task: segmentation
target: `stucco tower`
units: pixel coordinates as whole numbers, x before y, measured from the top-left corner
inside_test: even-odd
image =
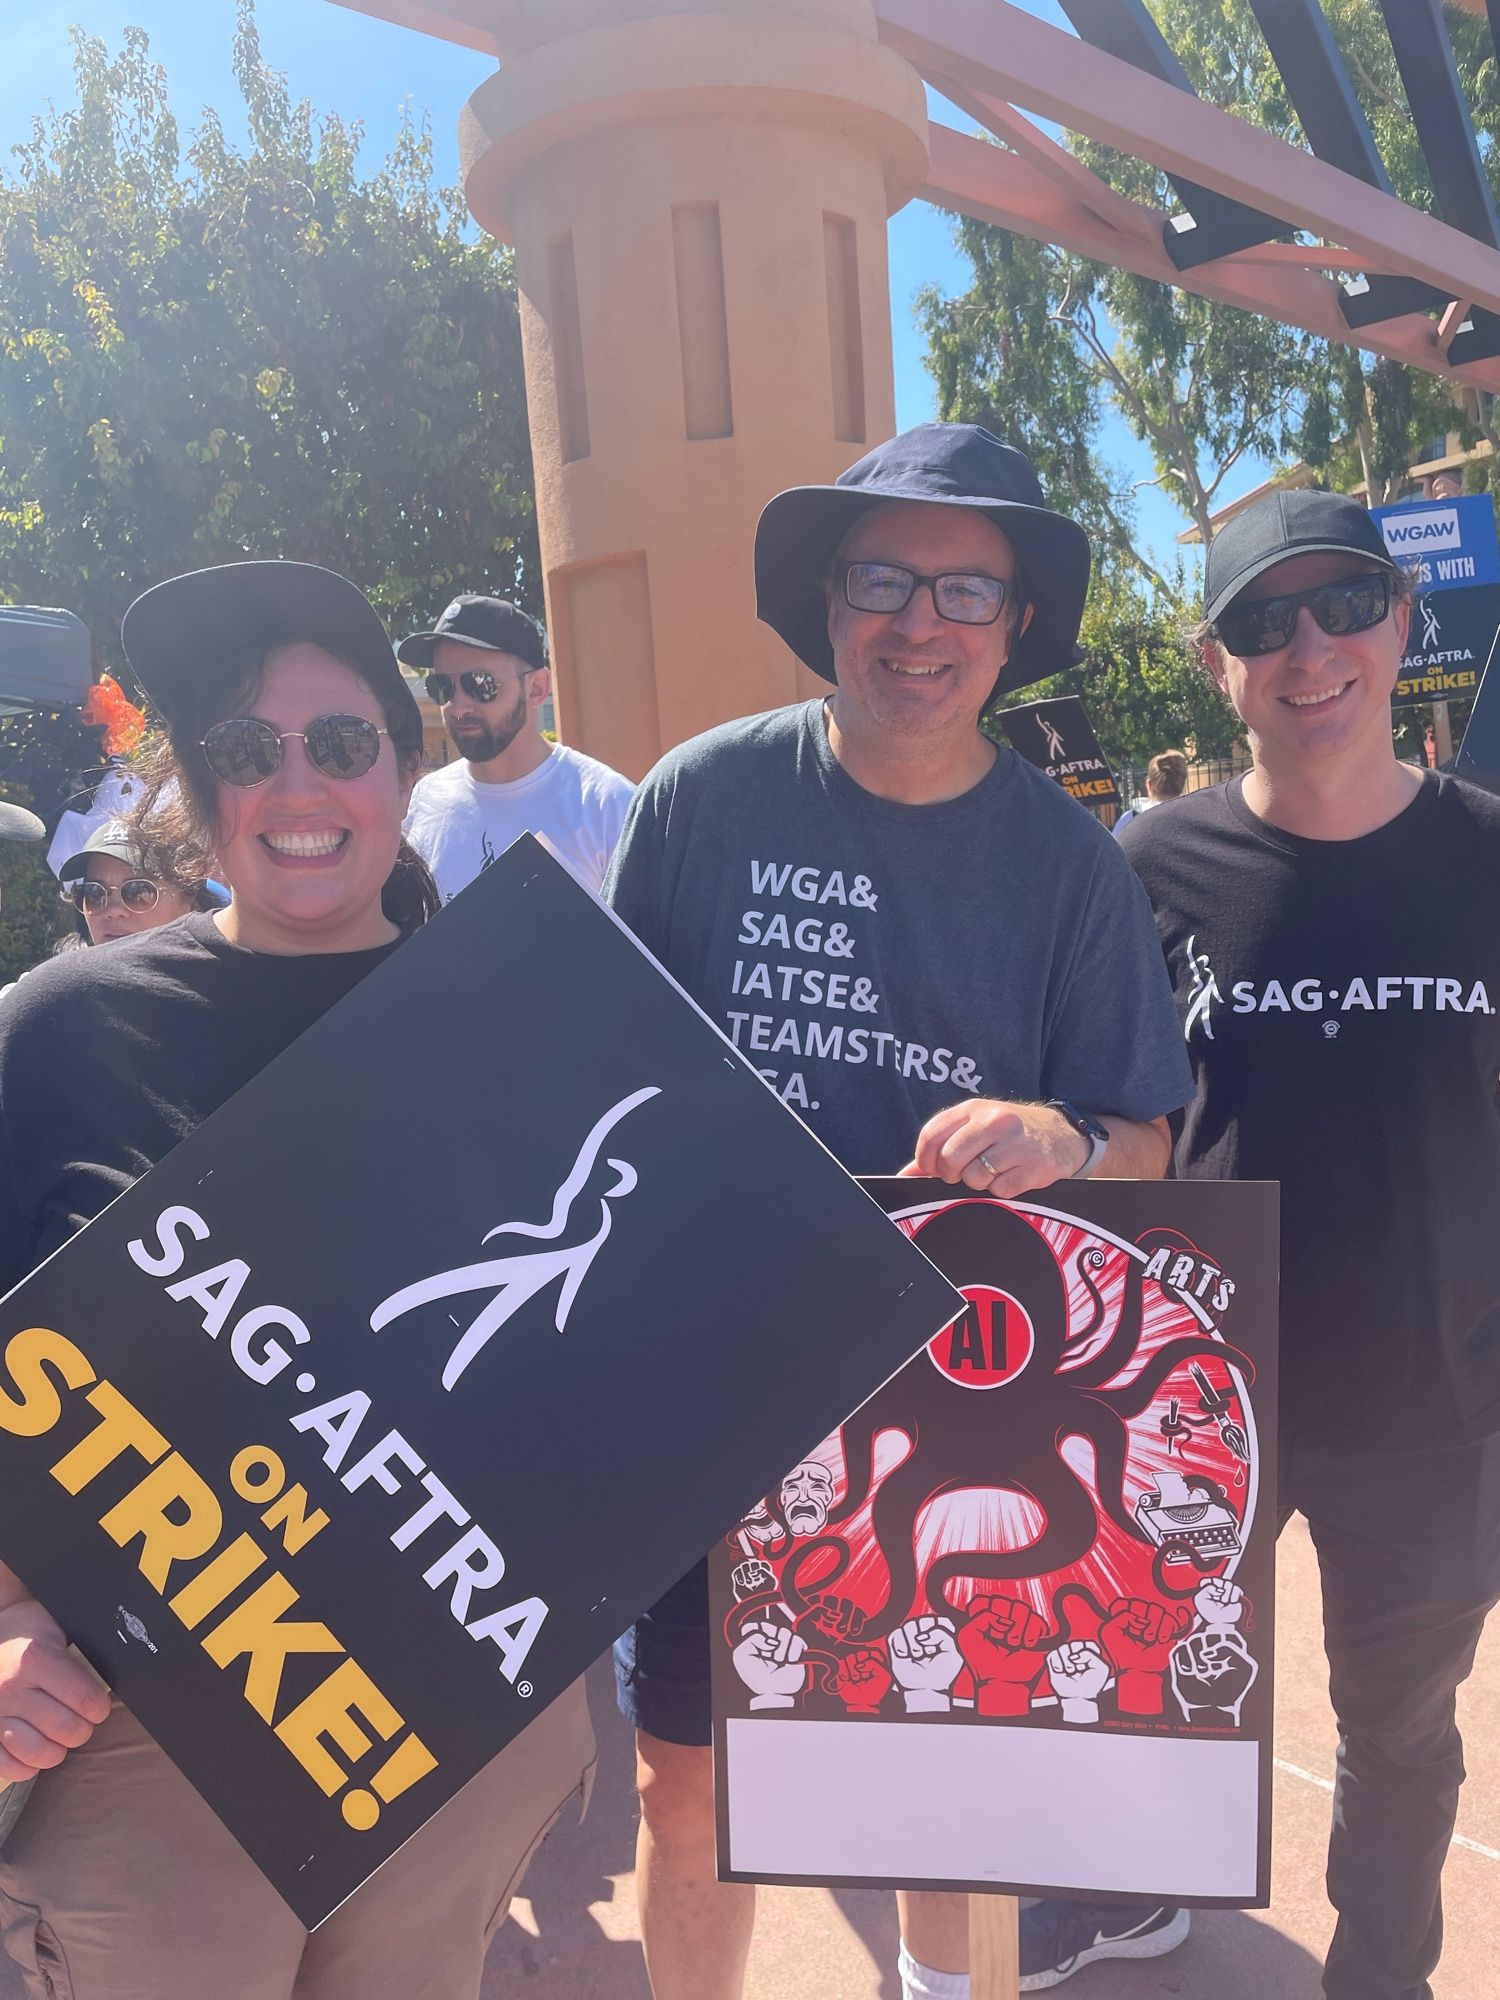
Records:
[[[478,221],[516,249],[540,531],[560,724],[566,739],[638,777],[666,747],[725,718],[791,700],[814,684],[754,616],[751,555],[754,520],[767,497],[787,484],[829,480],[894,427],[885,225],[925,179],[927,116],[917,75],[880,44],[865,0],[643,0],[466,0],[464,14],[491,24],[503,67],[464,108],[460,131],[467,197]],[[443,32],[419,0],[404,0],[399,17]]]

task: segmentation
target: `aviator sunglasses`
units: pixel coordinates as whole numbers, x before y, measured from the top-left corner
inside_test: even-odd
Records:
[[[155,907],[161,894],[160,886],[148,877],[134,877],[126,880],[115,888],[95,880],[83,880],[60,887],[61,897],[81,913],[99,914],[108,906],[112,896],[117,895],[123,908],[132,913],[141,913]]]
[[[1250,601],[1238,598],[1222,611],[1215,622],[1216,636],[1229,653],[1244,659],[1279,651],[1292,641],[1301,607],[1306,606],[1323,632],[1331,636],[1351,635],[1371,629],[1384,621],[1390,608],[1391,580],[1387,572],[1360,575],[1299,592]]]
[[[1007,580],[979,573],[953,572],[927,576],[891,562],[865,561],[842,564],[844,597],[852,609],[891,616],[904,610],[920,586],[930,588],[937,614],[946,621],[970,625],[989,625],[997,620],[1014,586]]]
[[[309,763],[324,777],[352,781],[370,772],[380,755],[380,739],[389,733],[359,715],[329,714],[314,718],[303,732],[278,732],[266,721],[253,717],[232,717],[211,726],[200,745],[213,776],[236,788],[253,788],[268,782],[282,765],[286,740],[301,740]]]
[[[494,675],[484,670],[463,671],[456,678],[456,685],[474,701],[486,705],[495,701],[501,685]],[[435,704],[443,707],[452,700],[455,688],[455,676],[431,670],[425,677],[426,692]]]

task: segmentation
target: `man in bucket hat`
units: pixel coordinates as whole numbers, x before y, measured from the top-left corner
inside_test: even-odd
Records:
[[[676,749],[637,793],[605,892],[617,911],[851,1172],[912,1170],[1008,1197],[1076,1175],[1158,1176],[1169,1157],[1165,1116],[1185,1102],[1191,1085],[1147,906],[1117,846],[1089,812],[979,728],[988,703],[1073,661],[1090,565],[1084,531],[1046,506],[1029,460],[978,426],[928,424],[877,447],[831,487],[793,489],[770,501],[756,535],[759,614],[831,688],[827,697],[726,725]],[[616,1649],[621,1708],[636,1723],[643,1812],[638,1864],[646,1954],[657,2000],[738,2000],[750,1938],[754,1890],[715,1881],[705,1570],[701,1565],[652,1609]],[[906,1994],[967,1993],[963,1899],[915,1896],[904,1911]]]

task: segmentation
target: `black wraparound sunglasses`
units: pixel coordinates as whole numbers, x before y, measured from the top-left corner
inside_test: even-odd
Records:
[[[134,877],[126,880],[115,888],[100,881],[82,880],[61,886],[60,894],[81,913],[100,913],[107,907],[113,895],[117,895],[123,908],[132,913],[140,913],[155,907],[162,891],[155,881],[145,877]]]
[[[212,726],[200,743],[213,776],[236,788],[253,788],[271,780],[283,762],[285,741],[301,740],[309,763],[323,776],[339,780],[354,780],[370,772],[379,757],[381,738],[389,733],[363,717],[346,714],[330,714],[314,718],[303,732],[280,732],[262,718],[232,717]]]
[[[486,705],[496,700],[501,685],[495,676],[483,669],[461,672],[457,677],[434,671],[428,672],[425,677],[426,692],[436,705],[443,706],[452,700],[456,685],[474,701]]]
[[[1323,632],[1331,636],[1352,635],[1378,626],[1390,612],[1391,578],[1386,573],[1363,574],[1300,592],[1254,600],[1236,599],[1221,612],[1215,623],[1216,636],[1228,652],[1240,658],[1253,657],[1280,650],[1292,641],[1301,607],[1306,606]]]

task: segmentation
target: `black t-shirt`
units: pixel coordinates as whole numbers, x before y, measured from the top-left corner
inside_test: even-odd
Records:
[[[1175,1155],[1181,1176],[1282,1182],[1282,1422],[1291,1434],[1340,1448],[1454,1442],[1500,1431],[1500,799],[1430,774],[1410,806],[1374,833],[1341,843],[1296,838],[1261,821],[1243,801],[1241,780],[1188,796],[1135,822],[1121,841],[1154,905],[1198,1086]]]
[[[195,914],[134,938],[64,956],[37,969],[0,1002],[0,1293],[10,1288],[181,1141],[398,947],[394,944],[364,952],[283,956],[252,952],[226,942],[209,914]]]

